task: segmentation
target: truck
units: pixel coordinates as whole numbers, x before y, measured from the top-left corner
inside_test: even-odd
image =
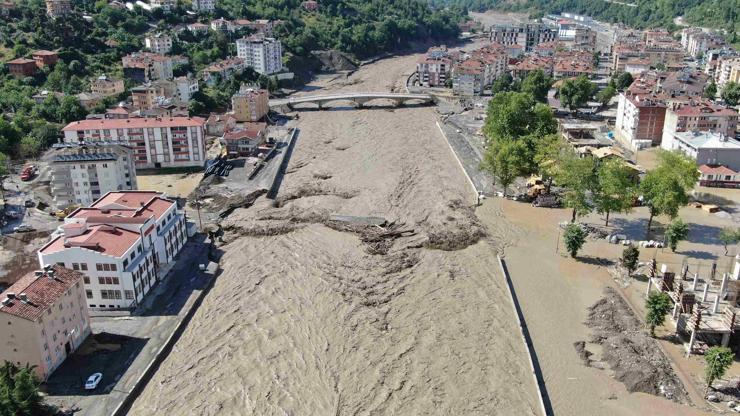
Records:
[[[32,179],[35,176],[37,168],[33,165],[29,165],[25,167],[24,168],[20,175],[20,179],[23,181],[28,181]]]

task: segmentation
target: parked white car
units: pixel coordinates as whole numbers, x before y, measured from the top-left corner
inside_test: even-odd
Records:
[[[102,373],[94,373],[88,378],[85,384],[85,389],[88,390],[92,390],[96,389],[102,378]]]

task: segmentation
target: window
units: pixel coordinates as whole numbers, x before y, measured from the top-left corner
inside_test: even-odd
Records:
[[[98,277],[98,283],[102,285],[106,284],[105,283],[105,278],[101,276],[102,277]]]
[[[91,299],[93,298],[93,294],[92,290],[86,290],[86,295],[87,299]]]
[[[89,276],[86,276],[86,274],[83,278],[84,283],[86,284],[90,284],[90,280]]]
[[[130,300],[134,299],[134,295],[133,291],[129,290],[125,290],[125,299]]]
[[[115,264],[110,264],[110,270],[113,271],[117,271],[117,265]]]
[[[82,263],[81,262],[80,267],[82,271],[87,271],[88,269],[88,265],[86,263]]]
[[[44,351],[47,351],[49,348],[47,343],[44,343],[44,347],[43,345]]]
[[[119,284],[119,278],[117,277],[113,277],[111,278],[112,280],[112,284],[117,285]]]
[[[96,263],[96,270],[99,271],[103,271],[103,265],[99,263]]]
[[[128,266],[129,262],[126,258],[124,261],[123,259],[123,265],[124,269]]]
[[[111,270],[110,266],[112,265],[108,264],[103,264],[103,270],[105,271],[109,271]]]
[[[79,264],[77,263],[72,263],[73,270],[77,270],[75,271],[79,270]]]
[[[56,264],[61,267],[65,267],[65,263],[63,262],[57,262]]]

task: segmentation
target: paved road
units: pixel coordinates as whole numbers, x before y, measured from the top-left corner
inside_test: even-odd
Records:
[[[180,254],[176,264],[163,282],[154,288],[154,293],[150,293],[143,305],[130,316],[116,317],[92,317],[92,329],[97,342],[101,344],[120,344],[120,349],[110,352],[99,350],[89,355],[82,355],[80,350],[69,357],[42,388],[50,394],[48,401],[59,406],[80,408],[76,416],[110,415],[113,411],[129,393],[140,376],[183,318],[207,284],[209,278],[197,268],[197,264],[208,263],[207,248],[201,237],[197,236],[188,242]],[[81,389],[85,378],[94,372],[102,372],[104,376],[99,388],[90,394]]]
[[[482,193],[487,196],[493,195],[494,191],[492,183],[493,179],[488,173],[481,171],[480,166],[482,155],[480,151],[474,146],[470,142],[466,137],[463,131],[456,126],[449,124],[440,122],[439,125],[460,162],[473,183],[477,191]]]
[[[324,95],[297,97],[293,97],[285,99],[276,99],[270,100],[269,105],[272,107],[277,107],[292,104],[296,104],[314,102],[319,102],[346,99],[373,99],[377,98],[392,99],[414,99],[425,100],[427,101],[432,99],[431,95],[423,94],[386,93],[372,92],[368,92],[366,93],[351,93]]]

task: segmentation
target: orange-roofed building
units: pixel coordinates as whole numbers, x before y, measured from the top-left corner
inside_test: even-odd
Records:
[[[23,78],[29,76],[33,76],[37,72],[37,68],[36,61],[30,59],[22,58],[18,58],[7,62],[8,68],[10,74],[17,78]]]
[[[21,366],[31,365],[39,379],[44,380],[65,360],[67,356],[77,349],[91,332],[89,316],[85,298],[84,277],[82,273],[54,265],[42,270],[27,274],[0,295],[0,316],[2,332],[0,336],[0,360],[14,363]]]
[[[179,210],[175,201],[169,199],[162,193],[151,191],[123,191],[108,193],[89,207],[79,208],[68,216],[59,233],[38,252],[41,265],[57,264],[82,272],[85,276],[86,295],[88,306],[93,309],[127,309],[137,306],[161,277],[159,271],[161,267],[173,261],[187,241],[186,220],[183,212]]]

